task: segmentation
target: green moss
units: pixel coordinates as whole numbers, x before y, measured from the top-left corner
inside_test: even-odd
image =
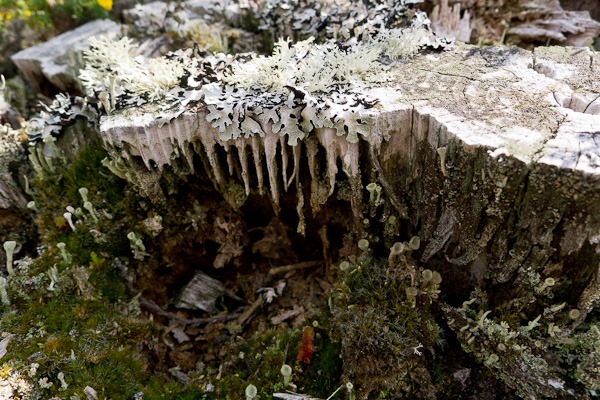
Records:
[[[69,199],[77,203],[81,202],[81,197],[78,191],[80,187],[86,187],[90,190],[90,194],[97,192],[102,193],[102,197],[110,204],[116,204],[123,200],[124,186],[124,181],[113,174],[100,163],[107,156],[107,152],[102,147],[93,145],[85,148],[80,151],[76,160],[67,167],[61,174],[64,180],[65,193]],[[90,197],[93,203],[93,196]]]
[[[241,346],[230,349],[231,359],[223,363],[222,378],[218,381],[211,382],[215,385],[215,391],[207,395],[206,399],[238,399],[243,398],[244,390],[248,384],[256,385],[260,399],[270,399],[275,392],[283,392],[293,389],[284,385],[280,369],[284,363],[293,367],[292,381],[297,387],[295,391],[321,397],[328,397],[339,385],[341,373],[340,344],[332,342],[324,329],[317,328],[317,334],[315,338],[315,351],[310,364],[296,364],[297,349],[302,335],[302,330],[296,327],[291,329],[273,329],[257,335],[244,342]]]
[[[85,22],[95,19],[108,17],[107,11],[100,7],[96,0],[68,0],[57,2],[51,2],[44,0],[0,0],[0,38],[2,37],[7,21],[18,19],[24,21],[27,25],[41,34],[43,33],[51,35],[57,30],[62,31],[70,29]]]
[[[342,353],[344,372],[353,382],[363,395],[384,391],[414,393],[418,391],[429,391],[433,388],[427,370],[440,336],[440,330],[433,316],[431,305],[438,292],[438,285],[424,279],[420,270],[415,267],[411,260],[402,256],[396,265],[389,266],[387,260],[381,261],[362,255],[357,262],[344,271],[333,293],[331,302],[335,328],[342,341]],[[413,298],[408,297],[407,288],[413,293]],[[416,375],[413,371],[425,371]]]
[[[58,395],[62,397],[75,394],[82,395],[82,389],[88,385],[94,387],[102,397],[115,398],[126,398],[137,391],[143,390],[145,382],[150,382],[151,372],[147,370],[145,361],[140,358],[141,345],[151,339],[156,332],[149,323],[138,320],[131,316],[121,307],[114,306],[102,300],[83,301],[73,292],[66,291],[60,295],[50,295],[31,302],[14,313],[5,314],[0,321],[0,330],[16,335],[3,360],[24,371],[30,368],[30,363],[38,364],[38,372],[34,378],[46,377],[55,384],[49,389],[45,389],[44,393]],[[70,386],[64,391],[59,391],[60,385],[57,378],[59,372],[63,373]]]
[[[112,302],[114,302],[125,297],[125,288],[122,282],[122,278],[120,272],[111,264],[107,263],[104,258],[99,258],[93,251],[90,255],[91,260],[90,265],[92,271],[90,275],[90,281],[100,292],[103,297]]]
[[[315,346],[316,350],[310,364],[302,367],[303,372],[301,381],[305,393],[309,393],[313,396],[326,398],[339,387],[342,373],[341,342],[332,340],[326,332],[318,329],[315,341]]]

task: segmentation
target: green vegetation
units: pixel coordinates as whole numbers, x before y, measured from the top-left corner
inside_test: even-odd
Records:
[[[32,211],[41,242],[38,258],[16,257],[15,275],[8,280],[8,303],[0,308],[0,331],[11,336],[7,355],[2,358],[0,367],[16,392],[22,385],[25,398],[84,398],[83,389],[87,386],[94,388],[100,397],[125,398],[142,391],[146,399],[196,399],[204,395],[207,399],[239,398],[249,383],[255,384],[262,398],[269,398],[272,393],[293,388],[284,384],[280,369],[284,363],[293,366],[292,382],[297,390],[326,398],[339,387],[342,370],[339,341],[331,341],[327,326],[315,328],[315,352],[309,364],[297,365],[296,360],[302,332],[299,328],[272,329],[262,333],[248,333],[248,339],[239,343],[231,334],[224,334],[226,352],[218,364],[187,372],[190,381],[182,385],[168,371],[173,364],[166,361],[153,361],[164,348],[162,326],[142,317],[138,300],[129,293],[122,272],[114,261],[116,257],[137,273],[152,274],[152,263],[137,263],[127,235],[130,231],[140,232],[149,251],[158,248],[154,240],[162,240],[162,236],[145,235],[142,221],[150,214],[157,215],[165,210],[148,205],[140,207],[139,199],[125,181],[112,174],[101,164],[107,152],[92,139],[89,145],[81,149],[74,159],[65,163],[57,157],[39,162],[43,169],[32,181],[31,191],[36,211]],[[97,220],[83,206],[86,200],[93,204]],[[222,353],[218,348],[209,347],[208,352]]]
[[[139,316],[140,310],[135,300],[127,299],[120,272],[111,261],[115,257],[127,258],[130,254],[126,233],[136,214],[123,183],[100,164],[106,152],[95,144],[82,149],[74,161],[67,165],[54,163],[53,171],[47,171],[47,176],[35,178],[33,186],[33,197],[37,205],[36,220],[43,243],[39,257],[33,259],[26,257],[15,262],[16,273],[8,282],[8,297],[11,305],[4,304],[1,309],[0,330],[11,336],[10,351],[2,360],[2,368],[8,378],[27,377],[27,384],[22,389],[27,391],[27,398],[39,398],[81,396],[83,388],[88,385],[94,387],[101,397],[125,398],[149,385],[159,387],[153,380],[162,379],[148,370],[148,363],[141,349],[152,345],[158,334],[157,326]],[[83,200],[79,190],[82,186],[88,188],[89,196],[100,216],[97,222],[81,207]],[[72,218],[77,228],[72,231],[64,215],[68,207],[77,208]],[[63,242],[68,258],[63,257],[57,245]]]
[[[55,31],[58,29],[59,33],[94,19],[107,18],[108,14],[107,10],[102,7],[97,0],[63,0],[57,1],[35,0],[0,0],[0,32],[3,32],[7,23],[16,19],[24,21],[30,28],[40,31]]]
[[[210,399],[238,398],[249,384],[256,386],[261,399],[271,398],[273,393],[289,390],[301,393],[308,393],[312,396],[325,398],[332,394],[339,386],[342,370],[340,355],[341,343],[332,341],[326,329],[317,327],[314,344],[316,349],[310,363],[297,363],[296,359],[302,335],[301,329],[271,330],[247,340],[236,352],[232,351],[234,358],[224,363],[223,378],[215,384],[215,391],[206,398]],[[292,367],[291,386],[286,386],[280,370],[284,363]],[[343,398],[341,394],[333,398],[339,399]]]
[[[427,367],[435,355],[433,351],[440,340],[440,329],[434,319],[432,304],[437,297],[441,278],[437,272],[417,268],[411,258],[406,255],[391,257],[389,261],[381,261],[371,257],[367,247],[365,253],[352,264],[345,262],[342,276],[332,293],[331,302],[335,327],[342,340],[342,356],[344,363],[344,371],[362,393],[381,396],[381,392],[389,391],[397,395],[401,392],[414,393],[432,392],[432,383]]]

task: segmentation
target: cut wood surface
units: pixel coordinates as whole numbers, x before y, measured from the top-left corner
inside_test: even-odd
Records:
[[[249,192],[269,193],[276,208],[280,194],[288,188],[294,177],[307,178],[296,187],[310,187],[310,208],[314,214],[334,194],[341,167],[351,183],[349,200],[356,220],[362,221],[364,185],[377,180],[384,187],[384,199],[390,201],[399,216],[418,229],[423,248],[421,259],[457,284],[447,290],[459,292],[488,278],[497,283],[513,282],[512,290],[519,291],[520,267],[530,267],[541,273],[567,274],[584,289],[598,269],[600,236],[600,72],[599,55],[588,50],[565,47],[538,48],[534,52],[506,47],[479,48],[463,45],[453,51],[419,56],[392,69],[393,82],[389,86],[365,91],[381,101],[371,114],[375,122],[369,135],[358,143],[350,143],[330,129],[317,130],[294,148],[274,134],[224,142],[206,120],[204,108],[189,110],[171,120],[158,119],[151,106],[121,111],[100,121],[104,143],[125,157],[144,192],[160,198],[160,176],[167,166],[183,175],[192,172],[194,154],[199,154],[207,174],[231,205],[242,204]],[[297,190],[301,224],[303,219],[304,190]]]

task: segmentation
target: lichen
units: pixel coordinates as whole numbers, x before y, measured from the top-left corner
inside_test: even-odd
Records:
[[[542,313],[532,317],[527,321],[516,320],[505,314],[501,307],[487,310],[488,302],[486,294],[479,289],[472,293],[470,300],[464,302],[462,307],[453,307],[443,304],[442,309],[450,327],[456,334],[464,350],[474,356],[520,396],[526,398],[541,396],[552,397],[559,397],[582,391],[572,379],[573,370],[578,383],[584,386],[586,390],[596,390],[598,383],[592,372],[597,368],[598,361],[595,355],[599,342],[598,327],[593,323],[571,334],[571,312],[565,307],[565,303],[550,305],[544,309]],[[529,302],[545,302],[543,293],[537,293]]]
[[[146,98],[150,101],[163,98],[167,92],[178,84],[185,71],[182,60],[161,57],[148,59],[132,57],[132,40],[126,37],[116,40],[105,37],[96,38],[92,37],[90,41],[91,48],[83,53],[86,63],[85,69],[81,70],[79,77],[86,89],[92,93],[107,93],[112,103],[112,108],[115,108],[114,100],[124,92],[130,92],[138,96]]]
[[[433,317],[432,303],[436,301],[441,281],[439,273],[417,267],[409,254],[402,254],[381,261],[374,257],[367,240],[363,239],[357,244],[363,253],[351,263],[344,260],[340,266],[341,276],[330,297],[329,304],[333,317],[335,329],[342,341],[342,358],[344,362],[344,372],[356,385],[360,393],[367,398],[370,393],[379,393],[386,390],[393,391],[397,395],[404,391],[425,398],[433,396],[435,392],[427,369],[430,358],[435,357],[437,344],[440,340],[440,329]],[[410,371],[420,371],[416,375]]]

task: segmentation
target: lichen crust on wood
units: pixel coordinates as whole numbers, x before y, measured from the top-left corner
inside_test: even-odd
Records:
[[[174,113],[172,121],[158,105],[128,108],[101,119],[101,129],[104,140],[113,155],[125,159],[129,165],[138,165],[138,156],[145,167],[141,175],[155,177],[146,181],[156,185],[167,165],[192,174],[194,154],[198,154],[215,186],[229,203],[239,207],[251,192],[269,193],[274,209],[279,210],[279,196],[294,184],[299,203],[304,204],[304,191],[299,187],[309,187],[311,209],[316,210],[334,194],[340,166],[351,186],[351,207],[356,220],[362,221],[364,179],[372,173],[364,170],[365,166],[373,167],[386,195],[401,217],[421,226],[420,236],[424,243],[423,260],[447,260],[452,265],[465,265],[498,282],[511,281],[522,263],[535,263],[542,266],[564,257],[597,259],[597,233],[600,229],[598,203],[592,200],[600,198],[600,149],[595,138],[600,122],[591,93],[596,90],[592,79],[598,68],[589,62],[596,54],[583,50],[570,48],[547,50],[543,56],[519,49],[498,47],[482,49],[464,45],[453,51],[422,56],[396,65],[389,71],[392,80],[380,86],[356,91],[376,100],[376,106],[365,111],[372,122],[370,130],[354,143],[332,128],[315,129],[294,145],[278,134],[271,134],[271,123],[259,125],[264,132],[252,135],[249,131],[235,139],[224,140],[206,119],[207,109],[201,102],[188,110]],[[576,106],[555,99],[567,97],[590,100],[587,106]],[[311,183],[301,182],[301,167],[307,169]],[[568,66],[562,58],[565,53],[574,61]],[[543,59],[546,73],[538,72]],[[562,244],[560,254],[556,248],[557,240]],[[532,253],[532,248],[540,246],[543,250]],[[545,194],[548,189],[554,192],[551,198]]]

